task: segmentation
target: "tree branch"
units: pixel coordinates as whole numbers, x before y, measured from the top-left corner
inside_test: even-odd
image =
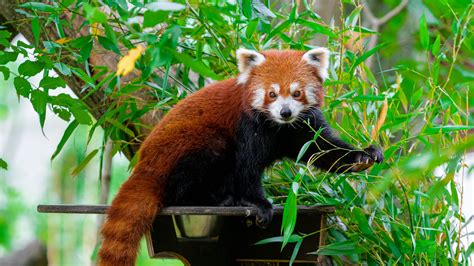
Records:
[[[366,0],[361,0],[362,5],[363,4],[364,8],[362,9],[364,14],[371,25],[370,28],[377,32],[381,29],[379,28],[386,23],[391,19],[402,11],[406,7],[410,0],[401,0],[400,4],[380,18],[376,17],[371,10]],[[367,46],[367,50],[373,49],[377,44],[378,40],[378,36],[379,35],[375,34],[371,36]],[[367,67],[372,68],[373,64],[373,56],[370,56],[365,63]]]
[[[96,90],[91,94],[89,89],[84,90],[84,82],[74,75],[66,76],[62,75],[59,71],[56,71],[59,76],[64,79],[69,87],[76,96],[83,101],[89,112],[96,120],[100,119],[107,110],[107,107],[112,105],[113,101],[104,94],[104,90]],[[0,3],[0,25],[4,25],[8,27],[14,28],[14,32],[21,33],[30,43],[34,43],[34,37],[29,18],[17,12],[18,5],[28,1],[26,0],[2,0]],[[69,38],[74,39],[89,34],[89,28],[84,26],[85,18],[69,12],[62,13],[60,18],[71,22],[72,27],[63,27],[64,34]],[[120,57],[115,54],[96,45],[91,54],[88,62],[90,66],[99,65],[108,67],[113,72]],[[59,39],[54,23],[46,23],[42,29],[41,40],[55,40]],[[157,123],[161,118],[161,112],[149,112],[140,118],[139,125],[152,125]],[[139,142],[135,139],[128,138],[120,140],[130,144],[122,151],[130,160],[139,147]],[[81,69],[88,73],[90,72],[86,65],[78,62],[77,59],[71,56],[62,56],[61,62],[73,67]],[[133,96],[140,99],[138,103],[139,106],[155,99],[151,99],[144,90],[135,92]],[[120,81],[123,83],[127,82],[139,75],[139,73],[129,74]],[[138,131],[146,134],[150,131],[146,127],[135,125],[130,126],[136,127]],[[124,101],[123,97],[117,101]]]

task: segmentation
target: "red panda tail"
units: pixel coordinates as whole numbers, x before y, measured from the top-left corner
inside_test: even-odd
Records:
[[[160,185],[155,176],[149,175],[153,173],[144,174],[143,172],[135,171],[132,175],[121,187],[110,208],[107,212],[107,219],[101,230],[103,241],[99,253],[99,265],[103,266],[134,265],[139,248],[141,238],[151,227],[155,216],[161,207],[162,191],[160,191]]]

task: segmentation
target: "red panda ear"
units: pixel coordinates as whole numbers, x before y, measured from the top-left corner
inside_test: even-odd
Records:
[[[245,83],[252,68],[261,64],[265,61],[265,59],[264,55],[255,51],[250,50],[242,48],[241,48],[236,51],[236,53],[237,61],[240,74],[238,78],[239,83]]]
[[[302,56],[302,60],[306,61],[308,64],[316,67],[322,79],[324,80],[328,77],[329,57],[329,50],[323,47],[317,47],[307,52]]]

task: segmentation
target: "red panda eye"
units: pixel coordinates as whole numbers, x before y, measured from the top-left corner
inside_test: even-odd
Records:
[[[299,91],[295,91],[293,94],[294,97],[300,97],[301,96],[301,92]]]
[[[272,92],[269,93],[270,98],[276,98],[277,97],[276,93],[272,91]]]

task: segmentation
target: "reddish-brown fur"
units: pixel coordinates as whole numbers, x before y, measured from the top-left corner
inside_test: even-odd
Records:
[[[226,142],[214,138],[216,131],[231,138],[234,134],[235,126],[242,113],[249,109],[249,103],[252,98],[252,82],[262,82],[266,84],[277,83],[288,89],[291,83],[297,81],[305,84],[315,79],[315,68],[309,66],[300,60],[303,52],[295,51],[278,52],[274,51],[263,52],[266,58],[265,63],[252,70],[249,81],[244,85],[238,84],[235,78],[215,83],[202,89],[183,100],[172,109],[154,129],[143,144],[140,150],[140,159],[131,176],[122,186],[107,214],[108,218],[102,229],[103,241],[99,254],[100,265],[134,265],[140,240],[145,232],[150,229],[153,219],[162,207],[165,191],[167,176],[181,157],[201,148],[208,146],[225,149]],[[318,90],[317,94],[321,103],[323,99],[323,92]],[[271,81],[264,77],[272,77]]]

